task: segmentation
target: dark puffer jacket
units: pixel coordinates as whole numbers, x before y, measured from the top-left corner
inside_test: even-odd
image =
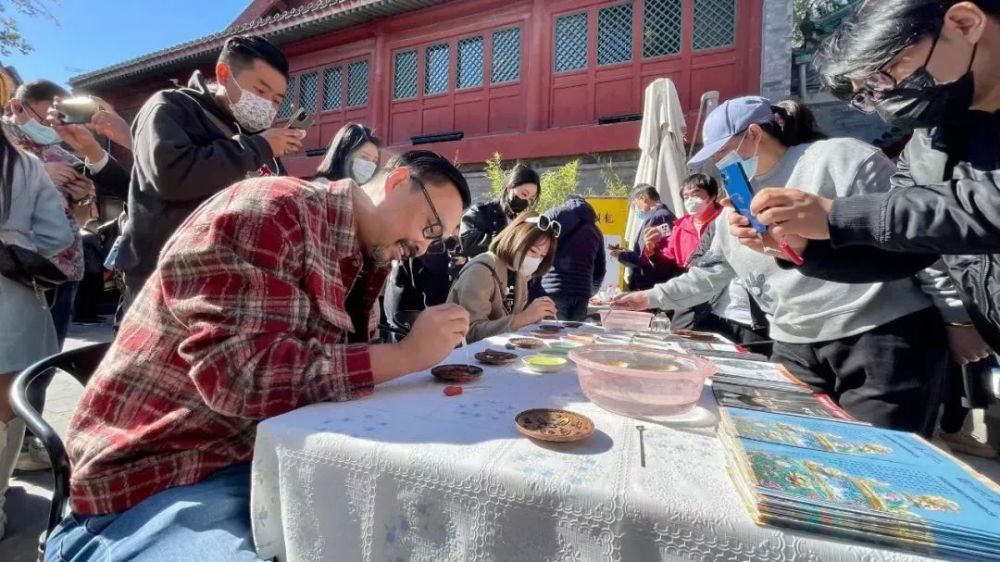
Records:
[[[606,272],[606,264],[603,237],[596,224],[597,216],[593,208],[583,199],[574,198],[559,207],[549,210],[545,214],[560,223],[561,227],[553,268],[542,278],[541,285],[542,293],[556,300],[583,298],[587,300],[599,291]]]
[[[966,308],[980,333],[993,348],[1000,350],[1000,113],[969,111],[964,117],[931,131],[918,131],[907,146],[899,163],[899,172],[893,179],[893,189],[886,194],[866,195],[836,200],[829,218],[831,242],[811,242],[804,256],[803,274],[836,281],[864,283],[908,277],[933,263],[942,256],[959,290]]]
[[[462,247],[461,255],[469,259],[488,251],[490,244],[495,236],[508,225],[510,218],[505,213],[499,201],[495,200],[474,205],[463,215],[460,231]]]

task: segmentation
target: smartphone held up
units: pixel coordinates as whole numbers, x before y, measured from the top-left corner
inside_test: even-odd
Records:
[[[99,103],[93,98],[89,96],[75,96],[68,98],[57,100],[53,105],[54,109],[59,112],[60,120],[65,124],[85,124],[90,123],[93,117],[97,114],[100,109]]]
[[[752,186],[739,162],[726,165],[719,170],[727,193],[737,213],[744,217],[749,221],[752,228],[762,237],[766,235],[768,231],[767,226],[761,223],[751,210],[751,203],[755,194]],[[778,246],[783,256],[796,265],[801,265],[805,262],[800,255],[783,240],[778,240]]]

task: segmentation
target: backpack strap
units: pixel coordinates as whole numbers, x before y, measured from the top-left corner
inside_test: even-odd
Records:
[[[469,262],[469,266],[478,265],[485,267],[489,270],[494,280],[495,285],[495,289],[501,297],[502,306],[508,315],[513,313],[513,302],[508,302],[507,296],[504,290],[503,285],[495,268],[490,264],[479,261]],[[466,267],[459,273],[459,277],[470,268]]]

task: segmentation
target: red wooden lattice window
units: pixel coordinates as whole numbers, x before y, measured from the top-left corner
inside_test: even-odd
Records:
[[[524,127],[524,103],[521,82],[523,52],[521,27],[514,22],[489,29],[442,36],[416,44],[403,44],[391,50],[388,62],[391,74],[389,140],[391,144],[408,144],[413,137],[460,131],[467,137],[504,132],[522,131]]]
[[[718,89],[725,98],[740,91],[747,81],[744,62],[749,55],[750,26],[749,10],[759,9],[760,2],[729,0],[604,0],[581,4],[579,0],[554,1],[548,22],[551,44],[548,124],[552,127],[595,124],[602,118],[640,113],[642,105],[642,92],[647,84],[660,76],[673,79],[685,108],[695,107],[699,94],[708,89]]]

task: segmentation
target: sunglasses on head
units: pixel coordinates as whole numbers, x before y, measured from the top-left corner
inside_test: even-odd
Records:
[[[526,222],[534,225],[542,231],[552,231],[554,236],[557,238],[561,235],[561,224],[557,221],[545,215],[542,215],[526,219]]]

